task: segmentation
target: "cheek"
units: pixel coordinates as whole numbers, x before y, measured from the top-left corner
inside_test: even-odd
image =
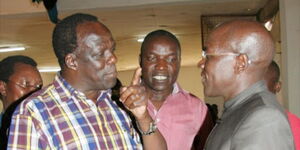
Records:
[[[153,72],[155,68],[155,64],[147,63],[143,63],[145,64],[142,64],[141,68],[142,66],[142,74],[151,74],[151,72]]]
[[[224,66],[223,68],[222,64],[221,66],[219,62],[218,64],[216,63],[209,63],[208,61],[205,65],[205,71],[208,83],[209,82],[217,82],[221,80],[222,80]]]
[[[146,66],[148,67],[143,67],[142,72],[142,77],[146,80],[151,80],[151,76],[153,71],[154,70],[150,68],[154,68],[150,66]]]
[[[7,94],[9,94],[6,96],[10,97],[8,98],[12,100],[10,101],[16,101],[17,100],[26,94],[26,92],[24,90],[16,88],[17,87],[14,87],[10,89]]]
[[[218,84],[220,87],[225,86],[230,86],[235,77],[234,72],[234,71],[233,67],[229,67],[232,65],[225,62],[222,63],[219,63],[219,65],[216,65],[214,69],[214,78],[216,79],[214,79],[217,85]]]
[[[179,72],[179,70],[178,68],[177,70],[178,66],[174,65],[171,66],[171,64],[168,68],[169,71],[172,78],[172,80],[176,80],[177,77]]]
[[[172,69],[173,69],[173,72],[178,73],[180,68],[180,64],[178,62],[177,65],[176,63]]]
[[[105,66],[105,62],[104,61],[102,62],[98,62],[100,61],[93,63],[94,67],[98,69],[103,69]]]
[[[104,68],[105,66],[105,60],[104,59],[100,60],[96,60],[91,58],[89,60],[90,62],[88,66],[92,67],[94,69],[99,70],[100,68],[100,70]]]

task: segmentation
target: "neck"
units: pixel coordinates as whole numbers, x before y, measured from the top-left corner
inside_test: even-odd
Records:
[[[236,85],[230,88],[227,88],[228,90],[227,94],[223,96],[225,102],[233,98],[245,90],[251,87],[252,85],[261,80],[262,79],[256,78],[252,78],[250,81],[249,77],[244,77],[246,78],[241,77],[237,80],[236,84],[237,83]]]
[[[148,88],[146,88],[147,92],[149,96],[149,99],[156,108],[156,109],[160,109],[160,108],[168,96],[172,93],[173,89],[173,87],[171,88],[163,91],[159,91]]]
[[[152,101],[165,101],[166,98],[172,93],[173,89],[173,88],[168,89],[163,91],[159,91],[148,88],[147,87],[147,92],[149,96],[149,99]]]
[[[61,76],[75,89],[83,93],[87,98],[92,100],[95,104],[96,102],[99,94],[99,90],[94,90],[92,88],[91,90],[89,86],[84,86],[87,85],[86,82],[79,82],[81,81],[77,79],[81,79],[75,75],[77,74],[70,71],[63,71],[65,72],[61,72]]]
[[[99,96],[99,92],[101,91],[96,90],[98,91],[88,91],[84,92],[84,93],[88,99],[90,99],[96,104],[98,96]]]

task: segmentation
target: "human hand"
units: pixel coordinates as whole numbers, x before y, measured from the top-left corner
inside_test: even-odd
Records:
[[[131,85],[124,87],[121,88],[120,100],[128,110],[129,110],[133,113],[137,120],[143,120],[149,117],[147,109],[147,104],[148,96],[144,86],[142,86],[140,82],[141,72],[142,69],[141,68],[137,68],[135,71],[131,84]]]

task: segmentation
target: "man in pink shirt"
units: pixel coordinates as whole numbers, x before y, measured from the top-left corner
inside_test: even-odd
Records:
[[[280,75],[280,71],[279,67],[275,61],[272,61],[272,62],[269,67],[267,73],[266,71],[265,80],[266,80],[269,91],[275,94],[279,92],[281,89],[281,82],[279,81]],[[300,150],[300,118],[293,114],[288,111],[287,110],[287,115],[289,120],[292,131],[292,132],[294,139],[295,146],[295,150]]]
[[[199,130],[206,116],[207,108],[204,102],[188,92],[182,89],[176,81],[179,72],[181,57],[181,48],[178,39],[170,32],[163,30],[157,30],[148,34],[145,38],[141,46],[140,63],[142,70],[142,83],[145,87],[149,97],[148,106],[147,108],[152,119],[156,121],[156,125],[160,132],[161,132],[167,143],[168,150],[190,150],[195,136]]]

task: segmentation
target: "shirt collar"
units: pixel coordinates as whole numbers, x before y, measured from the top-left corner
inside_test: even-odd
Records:
[[[178,83],[174,83],[173,85],[173,89],[172,94],[175,94],[181,92],[179,91],[183,91],[182,90]]]
[[[249,97],[256,93],[266,90],[267,90],[267,88],[265,84],[265,81],[261,80],[262,81],[259,81],[254,84],[248,88],[243,91],[233,98],[225,102],[224,106],[225,110],[228,109],[234,108],[236,106],[244,102]]]
[[[81,99],[87,99],[84,93],[72,87],[72,85],[67,82],[61,75],[59,72],[58,72],[56,76],[55,75],[54,83],[53,83],[55,87],[58,91],[58,92],[66,94],[65,95],[65,96],[62,100],[66,98],[66,100],[70,98],[69,97],[73,96],[72,95],[80,98]],[[97,101],[107,97],[107,96],[110,97],[111,95],[111,89],[107,89],[109,90],[99,90],[99,98],[98,96]]]

